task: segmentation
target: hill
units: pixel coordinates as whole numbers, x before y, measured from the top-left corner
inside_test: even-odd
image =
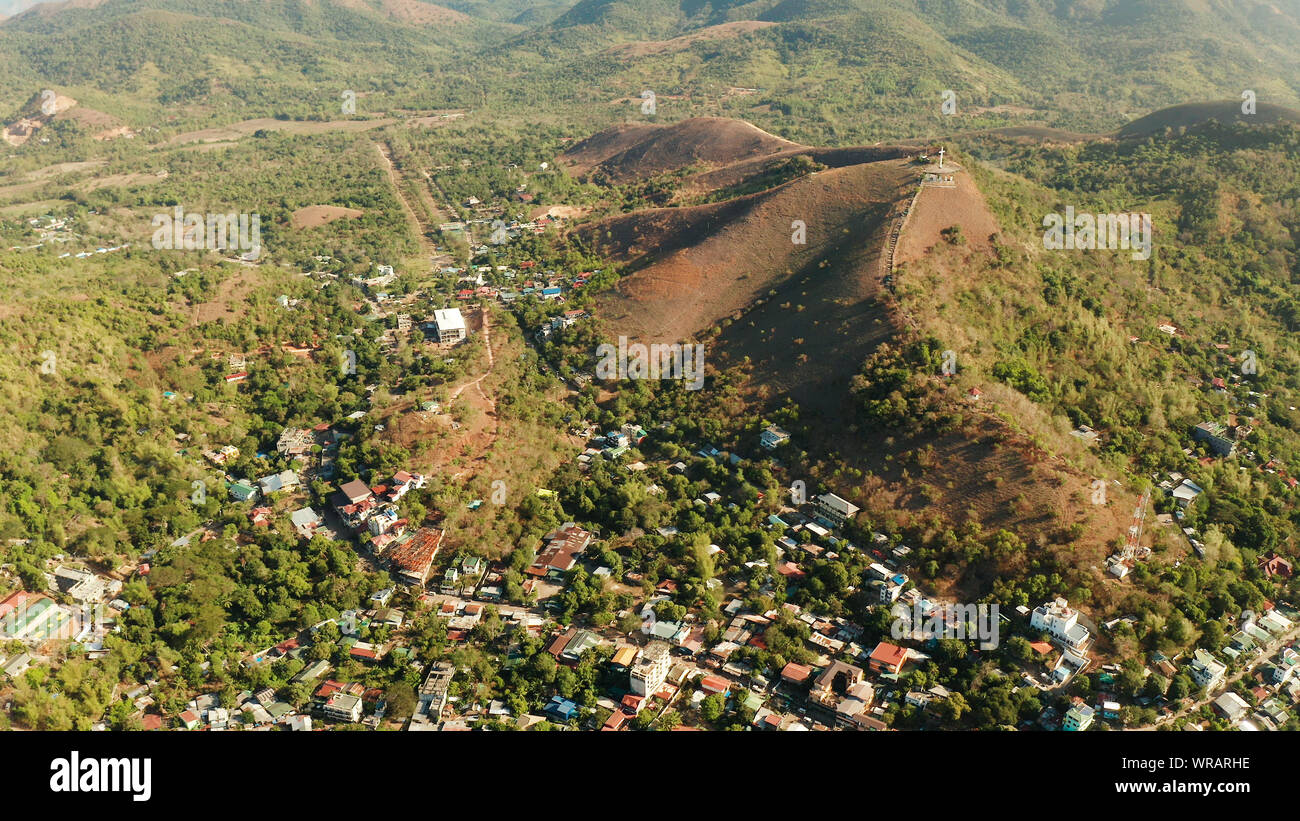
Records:
[[[732,119],[696,118],[665,126],[651,123],[627,124],[603,131],[576,144],[559,158],[562,165],[573,175],[614,184],[697,166],[709,169],[759,157],[766,157],[800,146],[791,142],[767,133],[749,123]]]
[[[1300,124],[1300,110],[1258,101],[1254,114],[1243,114],[1241,100],[1187,103],[1160,109],[1137,119],[1123,126],[1114,135],[1120,139],[1141,138],[1170,129],[1186,128],[1201,125],[1213,120],[1223,123],[1262,124],[1285,123]]]

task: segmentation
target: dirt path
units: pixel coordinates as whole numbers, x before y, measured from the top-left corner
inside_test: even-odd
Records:
[[[376,142],[374,144],[384,163],[389,180],[399,200],[403,206],[408,222],[426,254],[426,258],[431,260],[437,253],[434,244],[430,238],[433,229],[423,221],[409,200],[403,188],[401,179],[396,170],[391,158],[391,149],[386,143]]]
[[[483,448],[484,453],[495,443],[499,430],[499,420],[495,400],[484,391],[482,381],[494,371],[495,359],[491,344],[490,327],[490,315],[485,307],[480,309],[482,318],[482,331],[489,362],[489,368],[478,377],[461,385],[452,392],[448,401],[449,406],[456,401],[467,388],[473,386],[481,402],[476,402],[491,421],[490,428],[487,432],[488,439]],[[451,477],[456,479],[468,472],[463,470]],[[480,455],[479,460],[485,458]]]

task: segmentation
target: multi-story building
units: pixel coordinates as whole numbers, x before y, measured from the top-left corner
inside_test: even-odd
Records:
[[[1069,608],[1066,599],[1059,597],[1053,601],[1039,606],[1031,614],[1030,625],[1032,629],[1044,630],[1054,639],[1069,649],[1079,653],[1085,652],[1091,642],[1091,634],[1087,627],[1078,623],[1079,611]]]
[[[466,338],[466,325],[460,310],[456,308],[436,309],[434,321],[435,329],[439,343],[448,343],[457,342]]]
[[[816,502],[817,512],[836,528],[842,526],[859,512],[860,508],[833,493],[826,493],[817,497]]]
[[[1092,707],[1085,705],[1074,705],[1065,714],[1062,727],[1063,731],[1082,731],[1087,729],[1093,722],[1095,711]]]
[[[1226,672],[1226,666],[1210,653],[1204,650],[1199,649],[1195,652],[1192,663],[1188,667],[1194,681],[1201,687],[1208,691],[1214,689],[1218,686]]]
[[[764,449],[772,450],[788,442],[791,434],[775,425],[764,430],[760,437],[760,444]]]
[[[648,697],[657,693],[664,683],[672,663],[669,646],[665,643],[656,641],[650,643],[643,651],[640,658],[633,666],[630,672],[631,688],[635,694]]]
[[[1227,435],[1227,430],[1225,426],[1217,422],[1206,421],[1197,424],[1193,430],[1193,435],[1197,440],[1206,442],[1210,449],[1217,455],[1228,457],[1233,456],[1237,444]]]

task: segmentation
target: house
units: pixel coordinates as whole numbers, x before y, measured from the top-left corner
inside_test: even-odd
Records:
[[[1091,642],[1091,634],[1087,627],[1078,623],[1078,611],[1069,608],[1066,599],[1059,597],[1053,601],[1039,606],[1031,614],[1030,625],[1032,629],[1045,631],[1054,639],[1076,653],[1084,653]]]
[[[298,682],[306,682],[313,681],[326,673],[330,669],[330,664],[328,660],[322,659],[314,662],[294,676],[293,681]]]
[[[558,660],[564,663],[575,664],[580,660],[583,653],[600,645],[604,642],[599,635],[587,630],[577,630],[565,644],[562,650],[558,654]]]
[[[896,645],[882,641],[874,648],[869,657],[868,667],[872,670],[879,673],[899,674],[907,658],[907,650]]]
[[[525,572],[529,575],[541,577],[548,576],[558,576],[569,571],[576,563],[577,559],[591,543],[593,534],[579,527],[574,522],[568,522],[544,536],[544,545],[537,558]]]
[[[383,655],[382,648],[368,642],[357,641],[349,647],[349,656],[353,659],[364,662],[374,662],[380,660]]]
[[[1198,648],[1189,667],[1189,671],[1196,684],[1208,691],[1212,691],[1218,686],[1227,670],[1226,666],[1210,653]]]
[[[568,723],[577,713],[577,704],[571,700],[562,697],[556,694],[544,709],[543,712],[559,721],[563,723]]]
[[[54,573],[55,584],[58,590],[65,593],[77,604],[86,604],[100,602],[107,596],[117,594],[123,585],[118,580],[105,581],[89,571],[60,566]]]
[[[438,528],[422,527],[414,533],[402,538],[393,544],[385,553],[385,559],[390,569],[405,583],[422,586],[427,583],[434,559],[440,546],[444,532]]]
[[[241,481],[235,483],[230,486],[230,493],[233,499],[240,502],[248,501],[257,497],[259,491],[253,486],[245,482]]]
[[[1281,576],[1285,578],[1290,578],[1292,574],[1292,566],[1290,562],[1272,551],[1258,558],[1258,568],[1268,576]]]
[[[1205,491],[1189,479],[1183,479],[1181,483],[1174,487],[1170,492],[1177,504],[1181,508],[1185,508]]]
[[[316,530],[323,521],[322,517],[310,507],[305,507],[290,513],[291,522],[295,530],[302,538],[311,539]]]
[[[370,488],[361,480],[353,480],[340,486],[340,490],[331,496],[331,501],[340,517],[350,528],[357,529],[363,526],[376,509],[376,502]]]
[[[264,507],[256,507],[249,511],[249,517],[251,524],[255,527],[269,527],[274,512],[272,508]]]
[[[898,599],[909,580],[906,574],[898,573],[891,576],[880,583],[879,590],[879,599],[882,604],[891,604]]]
[[[466,338],[466,325],[463,317],[458,307],[435,310],[434,326],[438,341],[442,343],[456,343]]]
[[[619,648],[615,653],[610,662],[612,666],[623,668],[628,670],[636,658],[638,651],[636,647],[628,645]]]
[[[294,490],[300,486],[300,480],[297,474],[291,470],[286,470],[277,474],[273,474],[258,480],[259,488],[263,496],[268,496],[274,492]]]
[[[1283,616],[1276,610],[1270,610],[1258,619],[1258,625],[1273,634],[1279,635],[1290,630],[1293,625],[1291,621]]]
[[[348,502],[354,504],[369,499],[372,495],[369,487],[363,482],[359,480],[353,480],[340,486],[340,492]]]
[[[787,443],[790,439],[790,435],[787,431],[775,426],[771,426],[764,430],[760,436],[760,445],[767,450],[773,450],[778,447]]]
[[[399,520],[399,515],[396,509],[389,508],[379,511],[370,517],[367,523],[367,529],[372,535],[377,536],[386,533],[396,525]]]
[[[720,694],[724,696],[728,695],[730,691],[730,684],[725,678],[715,675],[707,675],[700,678],[700,685],[701,691],[713,694]]]
[[[1082,704],[1072,705],[1065,715],[1062,726],[1063,731],[1084,731],[1092,724],[1095,712],[1093,708]]]
[[[854,518],[861,508],[832,493],[825,493],[816,498],[816,511],[836,527],[841,527],[848,521]]]
[[[620,731],[632,716],[621,710],[617,710],[612,712],[600,731]]]

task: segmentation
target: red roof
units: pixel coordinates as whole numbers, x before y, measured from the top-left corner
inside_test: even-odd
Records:
[[[630,717],[627,713],[620,711],[615,711],[609,717],[602,728],[602,731],[618,731],[626,724]]]
[[[423,576],[429,567],[440,545],[444,531],[434,528],[421,528],[408,540],[392,548],[386,557],[391,565],[401,570]]]
[[[729,688],[729,684],[727,680],[719,676],[706,676],[701,679],[701,687],[706,690],[717,693],[726,692]]]
[[[885,666],[895,671],[900,668],[906,658],[906,650],[898,646],[882,641],[875,647],[870,656],[870,662]]]
[[[782,670],[781,674],[782,678],[795,683],[800,683],[807,680],[811,673],[811,667],[799,664],[790,661]]]

